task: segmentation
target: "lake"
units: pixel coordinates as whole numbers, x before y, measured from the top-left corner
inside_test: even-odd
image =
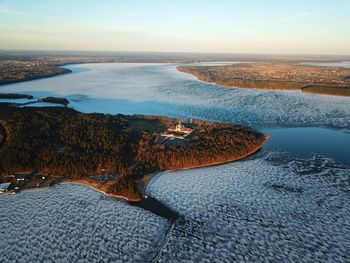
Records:
[[[271,136],[269,141],[265,145],[264,149],[274,149],[281,150],[298,155],[304,158],[310,158],[315,154],[320,154],[334,159],[350,167],[350,130],[339,130],[320,128],[285,128],[283,129],[267,129],[263,131]]]
[[[0,228],[7,230],[0,233],[0,261],[14,262],[17,258],[23,261],[76,261],[79,257],[90,262],[149,262],[154,259],[158,262],[196,261],[201,262],[234,262],[238,261],[255,262],[344,262],[349,261],[350,233],[350,172],[349,163],[350,98],[306,94],[296,91],[266,91],[235,88],[230,89],[197,81],[193,76],[176,71],[175,64],[117,64],[89,64],[68,66],[74,73],[46,79],[1,86],[1,92],[29,93],[38,98],[49,95],[67,97],[71,102],[70,106],[82,112],[164,115],[243,124],[271,134],[271,139],[259,153],[242,161],[212,167],[167,173],[155,177],[146,190],[148,196],[159,201],[181,217],[180,221],[169,220],[148,210],[105,197],[99,193],[81,186],[58,186],[51,189],[35,191],[26,191],[16,196],[0,196],[1,207]]]
[[[82,112],[91,112],[135,114],[133,113],[164,115],[175,117],[188,117],[216,121],[231,122],[249,125],[257,129],[291,127],[321,127],[346,129],[350,128],[350,102],[348,98],[332,96],[323,96],[311,94],[303,94],[299,91],[263,91],[247,89],[230,89],[204,83],[197,81],[195,77],[176,71],[176,64],[119,64],[91,64],[68,66],[74,73],[56,77],[8,85],[0,87],[1,92],[12,92],[29,93],[37,97],[49,96],[66,96],[71,102],[70,106]]]

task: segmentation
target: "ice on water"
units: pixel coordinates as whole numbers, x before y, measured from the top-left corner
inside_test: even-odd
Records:
[[[175,172],[162,175],[154,180],[148,189],[148,194],[156,198],[179,212],[185,218],[174,229],[165,248],[161,252],[162,256],[160,262],[184,262],[192,260],[202,262],[350,262],[350,205],[349,200],[350,178],[350,170],[329,159],[319,156],[309,160],[298,159],[285,153],[269,152],[258,158],[215,167]]]
[[[290,154],[270,150],[245,161],[214,167],[168,173],[154,179],[148,189],[148,193],[181,214],[183,218],[169,230],[169,222],[146,211],[105,197],[89,189],[79,186],[61,186],[52,190],[26,191],[15,197],[6,195],[0,197],[0,262],[19,262],[65,261],[77,262],[78,257],[83,261],[148,262],[158,253],[159,262],[350,262],[350,204],[349,199],[350,169],[319,155],[306,161]],[[243,89],[229,89],[199,82],[193,76],[177,72],[174,64],[89,64],[71,67],[75,73],[53,78],[2,86],[2,92],[21,92],[31,94],[37,97],[55,95],[68,97],[73,107],[84,112],[124,113],[128,114],[139,113],[198,118],[209,120],[232,122],[251,125],[257,128],[280,127],[323,127],[350,128],[350,98],[302,94],[297,91],[263,91]]]
[[[193,76],[176,71],[176,64],[92,64],[69,66],[76,73],[51,78],[3,86],[1,92],[20,92],[32,94],[37,97],[51,95],[64,96],[71,100],[71,105],[78,110],[85,112],[117,113],[134,114],[138,113],[145,114],[168,115],[176,117],[188,117],[219,121],[232,122],[251,125],[257,128],[276,127],[295,127],[316,126],[346,128],[350,128],[350,99],[341,97],[303,94],[299,91],[266,91],[246,89],[229,89],[199,82]]]
[[[72,185],[65,185],[49,189],[24,191],[15,196],[9,195],[0,196],[0,262],[144,262],[153,257],[169,225],[168,221],[149,212],[129,205],[123,202],[112,199],[84,186]]]

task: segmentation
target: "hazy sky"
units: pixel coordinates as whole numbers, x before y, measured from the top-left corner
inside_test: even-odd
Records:
[[[55,1],[43,0],[0,0],[0,48],[60,50],[152,51],[183,51],[249,53],[350,54],[350,0],[184,0],[59,0]]]

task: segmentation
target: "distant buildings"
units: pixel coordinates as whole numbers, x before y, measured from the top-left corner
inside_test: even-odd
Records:
[[[8,182],[0,184],[0,194],[6,192],[10,192],[11,194],[15,194],[24,189],[30,189],[40,187],[48,187],[52,185],[55,181],[56,179],[47,174],[27,172],[18,172],[16,173],[7,175],[3,178]]]
[[[22,182],[27,181],[32,179],[33,175],[31,172],[19,172],[14,175],[13,176],[16,180],[18,183],[22,181]]]
[[[175,126],[173,126],[169,127],[167,131],[163,133],[160,134],[160,136],[165,137],[171,139],[180,139],[182,140],[190,134],[193,132],[192,128],[186,127],[181,121]]]

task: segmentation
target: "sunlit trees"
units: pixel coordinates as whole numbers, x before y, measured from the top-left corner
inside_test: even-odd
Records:
[[[11,107],[5,104],[0,104],[0,123],[6,123],[6,129],[0,130],[0,140],[6,136],[6,141],[0,149],[0,172],[4,174],[19,171],[37,171],[75,178],[81,178],[95,174],[102,169],[107,172],[121,174],[120,179],[110,190],[118,193],[128,191],[135,191],[135,181],[144,175],[164,170],[192,167],[229,161],[243,156],[251,152],[264,142],[263,134],[254,131],[246,127],[216,123],[199,122],[195,126],[192,133],[181,144],[170,147],[156,142],[157,134],[163,127],[166,121],[158,119],[138,119],[132,116],[93,114],[84,114],[69,108],[58,107],[36,108],[23,108]]]

